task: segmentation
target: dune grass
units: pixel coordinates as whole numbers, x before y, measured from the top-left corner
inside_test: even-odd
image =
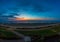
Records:
[[[55,30],[58,32],[60,32],[60,26],[55,26],[54,29]]]
[[[16,30],[16,31],[25,35],[53,35],[57,33],[55,32],[54,32],[51,30],[41,30],[29,31],[22,31]]]
[[[60,33],[60,26],[56,26],[52,27],[52,29],[40,30],[28,31],[26,31],[14,30],[25,35],[54,35],[58,33],[59,31]]]
[[[4,28],[0,28],[0,34],[2,35],[3,33],[3,37],[16,37],[16,35],[10,31],[9,31]]]

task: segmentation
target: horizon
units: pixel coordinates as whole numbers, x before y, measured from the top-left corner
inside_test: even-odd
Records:
[[[60,20],[21,20],[17,21],[0,21],[0,23],[4,23],[2,24],[7,23],[60,23]]]

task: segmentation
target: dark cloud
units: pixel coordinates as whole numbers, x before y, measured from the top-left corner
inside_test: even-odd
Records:
[[[46,8],[44,5],[45,5],[44,1],[46,0],[18,0],[17,4],[18,6],[19,7],[23,9],[24,7],[26,10],[30,10],[28,8],[32,7],[30,8],[32,8],[31,11],[40,12],[44,12],[52,10],[51,9],[48,3],[49,2],[46,2],[47,4]]]
[[[49,7],[45,7],[41,5],[35,4],[33,10],[33,11],[38,12],[44,12],[49,11],[51,10],[47,8]]]
[[[14,17],[15,14],[13,13],[16,13],[18,15],[17,13],[21,10],[28,11],[35,12],[39,13],[37,12],[44,12],[52,10],[51,9],[48,3],[46,1],[47,5],[46,7],[44,6],[45,2],[44,1],[46,0],[0,0],[1,3],[0,4],[1,8],[0,6],[0,14],[4,14],[8,13],[10,15],[12,12]],[[2,11],[1,12],[1,10],[2,10]]]

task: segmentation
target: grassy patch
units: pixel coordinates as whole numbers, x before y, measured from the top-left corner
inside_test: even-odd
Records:
[[[57,32],[60,32],[60,26],[54,26],[53,29],[54,30]]]
[[[60,26],[54,26],[53,28],[49,30],[49,29],[44,30],[40,30],[30,31],[24,31],[16,30],[16,31],[25,35],[37,35],[35,34],[40,35],[53,35],[59,32],[60,32]]]
[[[57,34],[51,30],[41,30],[29,31],[22,31],[16,30],[16,31],[25,35],[52,35]]]
[[[0,31],[5,35],[7,36],[5,37],[12,37],[16,34],[11,33],[13,32],[7,31]]]
[[[8,37],[16,37],[16,35],[10,31],[5,30],[4,28],[0,28],[0,35],[4,34],[3,35],[3,36]]]

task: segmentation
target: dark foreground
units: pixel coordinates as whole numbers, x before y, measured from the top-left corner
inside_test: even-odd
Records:
[[[56,35],[49,36],[45,36],[42,40],[40,35],[32,35],[34,36],[29,35],[32,37],[32,41],[30,42],[60,42],[60,35],[56,34]],[[18,38],[5,38],[1,39],[0,37],[0,42],[24,42],[22,38],[16,39]]]
[[[47,36],[42,39],[41,38],[40,36],[35,35],[34,40],[33,38],[32,42],[60,42],[60,35],[57,35]]]

